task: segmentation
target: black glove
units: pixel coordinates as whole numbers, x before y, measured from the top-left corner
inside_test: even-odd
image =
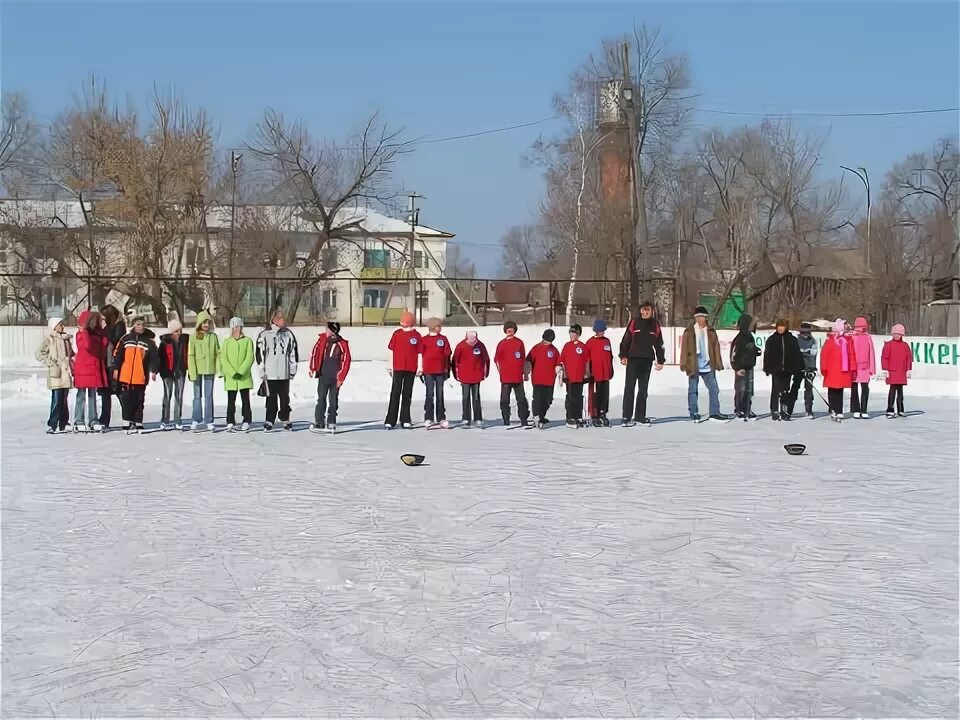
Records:
[[[804,372],[804,376],[807,381],[811,381],[815,378],[816,374],[816,370],[807,370]]]

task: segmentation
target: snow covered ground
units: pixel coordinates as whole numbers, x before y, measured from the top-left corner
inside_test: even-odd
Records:
[[[711,716],[956,716],[958,712],[958,401],[907,394],[908,419],[830,422],[690,424],[680,372],[671,367],[655,377],[649,412],[660,420],[651,428],[588,430],[382,431],[384,368],[359,364],[343,395],[342,434],[330,438],[303,432],[240,435],[44,436],[47,394],[31,371],[4,371],[0,381],[2,449],[2,708],[4,717],[203,716]],[[304,378],[296,384],[295,421],[309,420],[312,384]],[[405,451],[423,452],[428,464],[412,469],[398,462]],[[495,382],[485,385],[487,418],[497,417]],[[799,440],[809,454],[790,458],[781,445]],[[459,392],[450,384],[447,407],[459,418]],[[150,392],[149,422],[158,419],[156,386]],[[415,417],[421,417],[422,387],[414,395]],[[562,417],[562,393],[550,416]],[[879,386],[871,406],[884,409]]]

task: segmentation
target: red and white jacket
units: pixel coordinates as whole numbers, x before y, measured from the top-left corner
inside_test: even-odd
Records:
[[[330,336],[323,332],[319,337],[312,351],[309,366],[310,376],[319,376],[325,355],[329,354],[332,358],[338,347],[340,352],[340,365],[336,377],[337,384],[341,384],[345,381],[351,365],[351,356],[348,342],[341,337],[333,343],[329,343]]]

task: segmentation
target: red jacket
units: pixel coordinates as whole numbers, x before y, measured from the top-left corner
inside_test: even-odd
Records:
[[[457,346],[453,356],[453,374],[455,379],[464,384],[476,384],[487,378],[490,368],[490,361],[488,353],[483,343],[478,340],[472,347],[466,340],[462,340]]]
[[[99,314],[86,310],[81,313],[78,322],[80,329],[76,336],[76,342],[77,350],[74,367],[74,384],[77,389],[97,389],[109,386],[106,364],[106,356],[105,352],[108,342],[105,332],[100,330],[98,325],[96,330],[92,332],[87,328],[87,322],[92,317],[97,317],[99,324]]]
[[[590,375],[593,381],[598,382],[608,381],[612,379],[614,371],[612,347],[610,338],[594,336],[585,343],[587,354],[589,359]]]
[[[556,382],[556,369],[560,363],[560,353],[553,344],[541,342],[535,345],[528,354],[527,359],[532,365],[531,376],[533,385],[550,386]]]
[[[881,355],[881,368],[888,373],[887,380],[887,385],[907,385],[907,372],[912,370],[913,354],[908,342],[902,340],[890,340],[884,343]]]
[[[855,349],[852,338],[848,336],[842,336],[839,340],[847,346],[847,363],[843,364],[843,351],[841,345],[834,336],[829,336],[825,342],[820,352],[820,365],[824,387],[830,389],[843,389],[850,388],[857,371],[857,361]]]
[[[433,335],[429,334],[422,338],[422,369],[424,375],[445,375],[449,372],[452,350],[449,340],[442,334]]]
[[[523,383],[525,349],[523,341],[515,336],[511,337],[507,336],[500,341],[495,352],[494,361],[499,371],[501,383],[506,384]]]
[[[330,336],[325,333],[321,333],[312,351],[309,366],[309,372],[312,377],[320,373],[324,355],[327,351]],[[351,365],[351,356],[348,342],[342,338],[338,338],[340,339],[330,347],[331,353],[334,346],[339,346],[341,355],[340,362],[340,366],[336,376],[337,383],[341,384],[345,381]]]
[[[416,330],[406,330],[399,328],[393,333],[387,347],[392,351],[392,370],[397,371],[405,371],[416,372],[418,368],[418,360],[422,350],[422,338]]]
[[[567,381],[573,383],[583,383],[587,373],[589,357],[585,344],[578,340],[571,340],[565,344],[561,353],[560,361],[563,366]]]

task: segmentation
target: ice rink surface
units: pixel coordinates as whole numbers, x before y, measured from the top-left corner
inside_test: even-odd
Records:
[[[4,717],[362,716],[483,717],[777,716],[956,717],[958,712],[958,401],[909,397],[906,420],[694,423],[685,420],[685,394],[680,390],[651,398],[652,429],[383,431],[381,404],[346,403],[335,438],[308,433],[44,436],[45,406],[9,404],[2,409],[2,708]],[[405,451],[423,452],[427,465],[410,469],[398,461]],[[808,455],[790,458],[781,446],[796,441],[808,444]],[[300,404],[293,415],[303,429],[313,409]],[[562,396],[550,415],[562,416]]]

